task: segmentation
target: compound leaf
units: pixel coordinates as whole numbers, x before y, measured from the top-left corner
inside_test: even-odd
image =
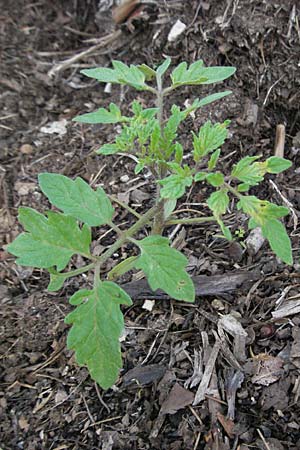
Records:
[[[26,207],[20,207],[18,219],[27,232],[22,233],[7,247],[8,251],[17,257],[17,263],[21,265],[42,268],[47,268],[57,266],[57,271],[64,270],[73,254],[80,254],[86,257],[90,257],[90,252],[89,248],[91,241],[91,234],[90,229],[86,224],[80,229],[74,218],[60,213],[48,212],[46,217],[33,209]]]
[[[185,270],[188,260],[183,254],[169,246],[169,240],[164,237],[154,235],[145,238],[137,243],[141,250],[141,255],[136,262],[136,268],[143,270],[147,277],[150,286],[153,291],[161,289],[175,299],[189,302],[193,302],[195,298],[195,292],[193,282]]]
[[[52,204],[63,211],[67,214],[91,226],[97,226],[111,222],[114,211],[110,201],[102,188],[98,187],[96,191],[91,188],[84,180],[78,177],[74,180],[59,174],[45,173],[39,174],[39,184],[43,192]]]
[[[116,284],[109,281],[103,281],[94,290],[90,291],[86,290],[78,292],[70,298],[70,302],[79,306],[65,318],[65,322],[73,325],[67,337],[67,345],[69,349],[74,350],[78,364],[87,366],[91,376],[103,389],[107,389],[111,387],[117,379],[122,365],[120,344],[119,339],[124,327],[124,321],[122,313],[120,309],[120,304],[130,305],[133,303],[127,293]]]

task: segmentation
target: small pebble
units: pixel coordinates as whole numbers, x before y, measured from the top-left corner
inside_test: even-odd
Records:
[[[124,175],[120,177],[120,181],[124,183],[128,182],[129,180],[129,176],[128,175]]]
[[[23,144],[20,148],[20,152],[23,154],[31,154],[33,151],[33,147],[29,144]]]

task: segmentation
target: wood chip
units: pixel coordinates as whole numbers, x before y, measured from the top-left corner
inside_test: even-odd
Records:
[[[234,291],[237,287],[246,282],[255,281],[259,279],[260,275],[257,271],[249,272],[237,271],[237,272],[226,274],[210,276],[203,275],[192,277],[195,286],[196,296],[213,295],[221,294]],[[170,298],[167,294],[160,290],[153,292],[145,279],[140,280],[123,284],[122,288],[130,295],[132,299],[166,299]]]
[[[272,312],[272,315],[274,319],[280,319],[293,315],[298,314],[300,311],[300,296],[299,299],[293,300],[288,300],[284,302],[280,308]]]
[[[234,315],[229,314],[221,317],[221,318],[218,322],[218,329],[222,329],[229,334],[234,338],[234,350],[233,352],[238,361],[246,361],[246,342],[247,334],[240,323]]]
[[[197,405],[202,401],[205,399],[205,395],[207,391],[209,384],[214,368],[217,357],[221,346],[220,341],[216,341],[212,350],[209,358],[207,362],[203,376],[195,397],[193,404],[193,405]]]

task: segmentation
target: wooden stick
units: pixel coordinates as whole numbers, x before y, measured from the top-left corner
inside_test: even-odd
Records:
[[[274,150],[274,154],[275,156],[283,158],[284,157],[285,137],[285,125],[281,124],[278,124],[276,128],[276,134]]]

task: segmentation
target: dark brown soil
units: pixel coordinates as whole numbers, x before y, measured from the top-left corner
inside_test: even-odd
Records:
[[[0,14],[1,63],[0,74],[0,234],[4,245],[10,242],[20,231],[16,216],[19,205],[28,205],[42,211],[49,206],[37,187],[37,174],[44,171],[57,172],[73,177],[78,175],[116,195],[120,194],[141,212],[147,207],[155,187],[147,177],[133,175],[133,161],[123,156],[100,158],[92,152],[103,143],[112,141],[113,127],[81,126],[70,121],[75,115],[115,102],[126,112],[135,94],[132,90],[113,87],[112,93],[105,93],[102,86],[80,75],[80,67],[109,66],[113,58],[129,63],[159,64],[167,54],[174,64],[202,58],[209,65],[235,65],[237,74],[223,85],[234,93],[216,106],[205,108],[181,130],[181,138],[188,149],[191,130],[196,130],[208,118],[215,121],[230,119],[232,139],[223,148],[225,172],[240,156],[261,154],[265,157],[273,154],[276,126],[283,123],[286,128],[285,156],[294,162],[293,168],[282,176],[273,176],[252,193],[280,204],[283,200],[269,181],[275,182],[282,196],[291,203],[295,214],[285,221],[293,242],[295,266],[286,267],[275,258],[267,245],[252,257],[242,245],[248,233],[244,215],[227,215],[226,222],[233,231],[246,230],[230,245],[218,237],[215,226],[179,227],[174,233],[178,245],[189,258],[191,275],[223,275],[225,280],[236,271],[255,272],[253,280],[222,294],[203,296],[193,305],[162,299],[156,302],[151,312],[143,308],[144,300],[138,300],[125,312],[126,334],[122,344],[124,369],[115,388],[104,392],[94,385],[85,368],[79,368],[65,345],[67,328],[62,319],[70,309],[68,298],[77,288],[91,283],[89,278],[72,279],[57,295],[46,292],[47,275],[39,271],[17,266],[4,249],[0,251],[1,340],[0,345],[0,449],[5,450],[120,449],[213,450],[282,450],[300,448],[300,321],[297,306],[300,300],[299,254],[300,166],[300,80],[299,71],[300,39],[300,17],[297,2],[288,0],[273,2],[261,0],[191,1],[160,0],[143,8],[129,24],[116,27],[111,19],[111,10],[103,11],[113,1],[91,0],[39,1],[14,0],[2,3]],[[206,397],[196,406],[190,406],[200,380],[193,386],[187,381],[197,369],[197,358],[201,353],[205,368],[217,338],[223,314],[237,321],[246,332],[246,359],[236,351],[243,346],[227,334],[222,342]],[[112,40],[64,70],[54,71],[57,64],[95,45],[99,39],[120,30]],[[207,93],[210,89],[186,88],[171,100],[179,104]],[[168,31],[178,18],[188,27],[175,43],[167,42]],[[207,192],[194,188],[185,202],[193,209],[206,202]],[[65,118],[66,134],[45,134],[40,128]],[[272,313],[287,302],[292,302],[295,313],[275,319]],[[112,243],[111,233],[102,239],[105,228],[94,233],[94,246]],[[134,219],[118,207],[118,221],[127,224]],[[149,96],[138,94],[145,105],[152,106]],[[132,181],[123,183],[121,177],[127,173]],[[131,250],[124,247],[120,256]]]

